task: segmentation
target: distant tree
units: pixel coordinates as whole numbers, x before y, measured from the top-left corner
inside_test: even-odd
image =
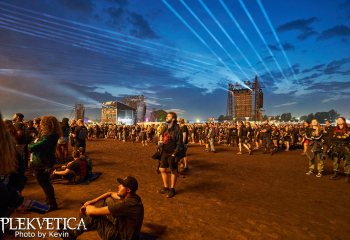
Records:
[[[332,108],[329,112],[328,110],[328,118],[326,118],[332,122],[333,122],[341,115],[339,114],[333,109]]]
[[[218,118],[219,123],[220,122],[223,122],[225,120],[225,116],[224,115],[220,115]]]
[[[300,121],[307,121],[308,117],[307,115],[304,115],[300,117]]]
[[[264,121],[268,120],[268,116],[266,115],[264,115],[262,120]]]
[[[164,122],[166,118],[167,114],[167,112],[163,110],[159,110],[158,112],[157,110],[157,120],[160,122]]]
[[[290,121],[292,117],[291,113],[283,113],[280,118],[282,122],[283,121],[286,122]]]
[[[165,120],[167,113],[166,111],[162,110],[155,110],[151,112],[150,117],[150,121],[153,122],[161,122],[165,121]]]
[[[318,120],[318,122],[323,124],[324,122],[325,124],[325,120],[327,120],[329,115],[328,112],[316,112],[314,116],[314,118]]]
[[[307,118],[307,121],[310,122],[315,118],[314,114],[312,113],[310,113]]]

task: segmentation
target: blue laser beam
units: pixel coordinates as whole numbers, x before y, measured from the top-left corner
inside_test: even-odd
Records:
[[[85,42],[93,39],[98,42],[103,42],[103,46],[106,47],[110,45],[116,46],[118,48],[124,48],[129,49],[133,51],[137,51],[137,49],[123,45],[113,43],[112,41],[116,39],[111,39],[106,42],[106,40],[101,40],[103,39],[84,35],[78,35],[80,39],[81,38],[87,39]],[[51,27],[54,28],[57,32],[61,31],[62,32],[63,31],[68,34],[73,35],[77,35],[77,31],[81,30],[73,28],[74,31],[63,30],[62,28]],[[180,61],[188,65],[201,68],[205,71],[206,68],[200,65],[191,63],[190,62]],[[42,19],[39,19],[34,17],[34,19],[35,19],[46,22],[47,23],[51,23],[57,25],[56,23]],[[48,28],[47,24],[36,23],[38,26],[38,24],[42,27],[44,28],[44,27]],[[141,53],[148,57],[149,57],[149,54],[147,53],[142,52],[138,51],[138,53]],[[60,24],[58,24],[60,26],[65,27],[72,29],[72,27]],[[28,18],[33,18],[32,16],[28,16],[23,14],[20,15],[24,16],[23,15]],[[6,15],[7,19],[15,16]],[[163,53],[162,55],[158,55],[158,57],[160,57],[164,58]],[[108,36],[103,35],[103,37],[107,37],[108,39]],[[32,20],[31,23],[35,24]],[[15,14],[21,14],[16,12]],[[118,49],[122,51],[124,49]],[[27,23],[27,20],[24,21]],[[83,44],[87,45],[86,43]],[[92,32],[87,32],[90,33]]]
[[[259,0],[257,0],[257,2],[271,30],[281,51],[292,73],[295,80],[298,81],[295,75],[296,75],[294,70],[286,53],[283,47],[275,29],[273,26],[271,21],[261,1]]]
[[[95,34],[98,32],[108,33],[112,36],[118,37],[119,40],[123,40],[127,43],[141,43],[146,48],[152,47],[145,45],[146,43],[152,45],[154,50],[159,50],[159,47],[168,49],[183,53],[184,53],[187,58],[191,60],[200,62],[208,65],[212,65],[212,63],[208,63],[212,60],[188,51],[180,50],[180,49],[163,44],[157,42],[151,41],[145,39],[141,39],[128,35],[122,34],[122,33],[105,29],[102,29],[75,21],[57,17],[47,14],[42,13],[27,9],[16,6],[8,3],[0,2],[0,6],[1,5],[9,7],[16,9],[16,13],[20,10],[34,14],[38,16],[47,18],[54,19],[61,22],[73,24],[80,27],[76,30],[83,30],[83,28],[87,28],[91,30],[93,29]]]
[[[242,7],[244,11],[248,17],[250,21],[253,25],[260,38],[263,42],[267,50],[274,61],[277,67],[284,79],[285,79],[286,83],[288,83],[288,81],[280,65],[277,61],[275,57],[270,48],[269,48],[267,43],[261,32],[258,27],[251,15],[246,6],[242,0],[239,0],[240,4]]]
[[[27,23],[27,26],[20,29],[20,33],[27,33],[28,29],[31,28],[37,29],[40,31],[34,31],[30,35],[38,37],[44,37],[47,39],[53,38],[56,40],[60,40],[64,43],[68,43],[69,38],[66,34],[60,34],[58,29],[55,31],[48,31],[50,30],[43,31],[45,26],[43,24],[39,29],[38,27],[34,28],[32,21],[31,24]],[[77,46],[97,53],[107,54],[112,56],[116,56],[120,57],[120,53],[112,52],[109,50],[116,50],[105,45],[107,44],[95,44],[91,46],[92,42],[76,42],[72,41],[74,42],[70,42],[73,46]],[[165,66],[172,69],[174,65],[178,65],[180,67],[175,69],[177,70],[181,68],[184,72],[184,68],[187,68],[187,70],[198,71],[198,68],[193,68],[189,66],[178,63],[164,64],[160,58],[158,61],[158,66]],[[9,30],[13,30],[14,25],[12,25],[16,23],[8,18],[2,18],[0,15],[0,19],[4,21],[0,24],[5,24],[5,22],[11,22],[12,24],[7,27]],[[80,37],[74,39],[82,41],[82,38],[78,38]],[[125,55],[128,57],[131,55]],[[145,56],[147,56],[146,54],[145,52]]]
[[[217,44],[224,52],[228,57],[234,64],[237,68],[244,72],[244,71],[241,67],[235,60],[228,52],[223,46],[221,43],[207,27],[193,11],[186,3],[184,0],[180,0],[180,1],[183,5],[191,14],[196,20],[205,30]],[[247,75],[246,73],[245,75]]]
[[[265,63],[265,62],[262,58],[253,44],[244,31],[236,19],[228,8],[224,1],[223,0],[219,0],[220,3],[230,18],[238,29],[253,51],[263,65],[265,69],[268,73],[270,75],[271,79],[275,79],[274,78],[272,74],[271,71]]]
[[[256,75],[257,73],[257,72],[245,55],[238,46],[218,20],[214,15],[212,12],[202,0],[199,0],[199,2],[205,10],[213,20],[218,26],[220,29],[228,39],[231,43],[236,49],[242,57],[244,60],[248,65],[254,72]]]
[[[13,89],[2,86],[0,86],[0,90],[6,92],[13,94],[14,94],[40,101],[52,104],[66,108],[72,109],[71,108],[73,107],[59,102],[44,98],[40,97],[27,93],[23,92]]]
[[[196,31],[188,24],[186,20],[182,18],[182,17],[166,0],[162,0],[162,1],[171,12],[188,28],[199,40],[203,45],[207,47],[207,48],[219,61],[228,71],[234,74],[230,68],[227,65],[221,58],[221,57],[217,55],[217,54]],[[245,87],[249,89],[250,89],[244,82],[240,80],[240,84]],[[243,71],[243,75],[246,75]],[[246,77],[249,79],[249,77],[247,76]]]

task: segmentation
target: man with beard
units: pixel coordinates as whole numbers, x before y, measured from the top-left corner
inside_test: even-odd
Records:
[[[183,154],[184,147],[183,146],[183,136],[180,128],[177,122],[177,114],[174,112],[169,112],[166,117],[166,121],[167,125],[163,130],[160,139],[162,145],[161,164],[159,169],[162,177],[164,187],[158,192],[161,194],[167,194],[166,197],[171,198],[175,196],[175,188],[177,177],[178,166],[178,162],[181,158],[180,154]],[[169,186],[169,176],[167,172],[167,168],[171,169],[170,170],[170,189]]]
[[[80,209],[80,216],[84,221],[86,229],[67,230],[63,228],[63,224],[60,228],[59,232],[62,233],[66,232],[70,235],[62,239],[70,240],[74,240],[86,230],[97,230],[98,233],[101,239],[112,240],[118,239],[129,240],[135,240],[139,239],[141,229],[144,216],[144,209],[141,198],[136,193],[138,186],[137,180],[133,176],[129,176],[123,179],[119,178],[116,180],[119,183],[118,192],[108,192],[92,200],[85,202]]]

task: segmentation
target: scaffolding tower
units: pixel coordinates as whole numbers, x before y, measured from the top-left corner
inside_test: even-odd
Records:
[[[256,75],[253,82],[248,81],[244,83],[247,86],[243,86],[237,83],[235,84],[229,83],[228,87],[227,110],[226,113],[228,117],[237,119],[238,120],[250,119],[256,121],[261,121],[262,119],[263,98],[263,94],[262,87],[259,81]],[[245,87],[248,86],[249,88]]]

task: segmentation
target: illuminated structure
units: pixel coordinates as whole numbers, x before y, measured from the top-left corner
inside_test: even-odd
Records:
[[[85,108],[83,104],[75,104],[74,111],[75,120],[82,119],[84,119],[85,112]]]
[[[262,88],[258,80],[258,77],[256,76],[253,82],[248,81],[244,83],[252,89],[248,89],[243,87],[237,83],[235,84],[229,83],[228,88],[227,111],[227,116],[240,120],[248,118],[257,121],[261,121],[262,119],[263,97],[263,93]]]
[[[122,101],[125,104],[131,107],[136,110],[136,122],[143,122],[145,121],[146,109],[146,105],[145,100],[143,95],[139,95],[141,96],[131,96],[123,98]]]
[[[135,122],[136,110],[133,108],[120,102],[114,101],[109,101],[111,102],[106,102],[102,103],[102,113],[101,122],[103,123],[114,124],[118,124],[133,125],[137,122]]]

